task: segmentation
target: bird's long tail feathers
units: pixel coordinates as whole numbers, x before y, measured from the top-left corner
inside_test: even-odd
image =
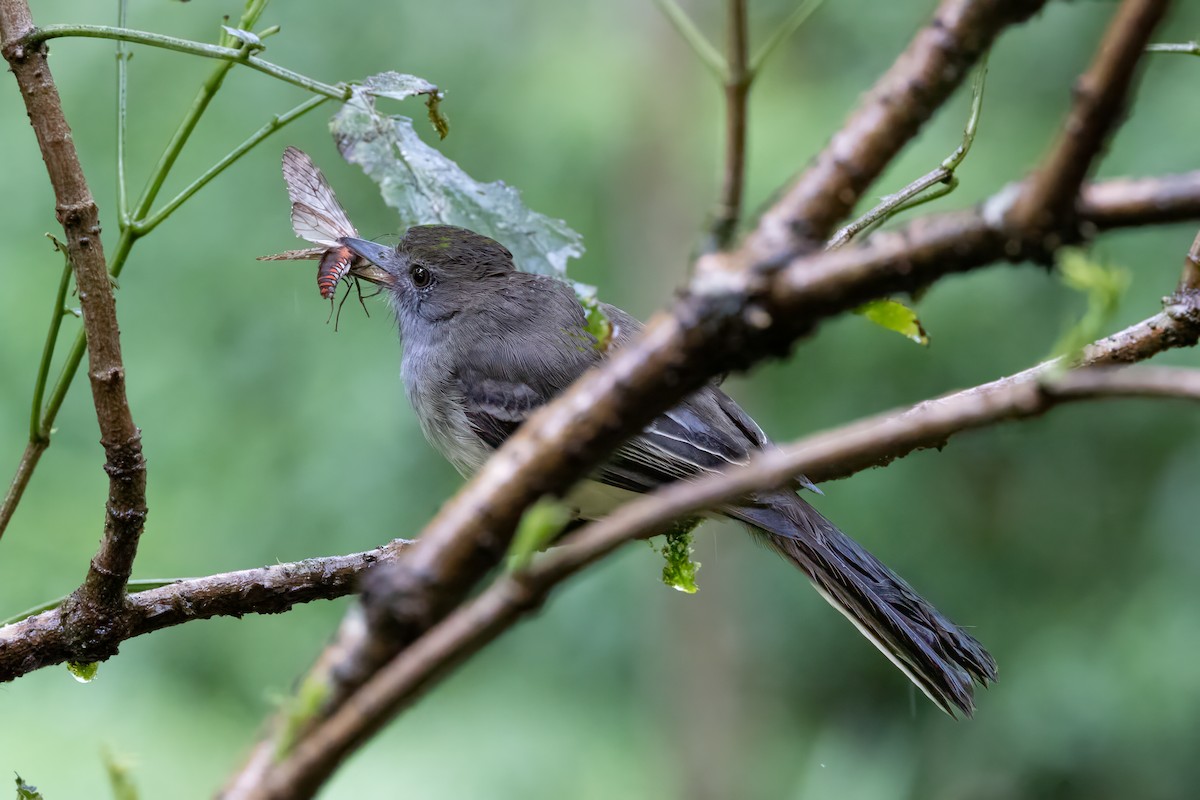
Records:
[[[758,530],[769,546],[800,568],[829,603],[840,611],[939,707],[954,717],[956,710],[969,717],[974,709],[973,691],[975,682],[985,686],[996,679],[996,663],[980,643],[941,614],[904,581],[815,510],[811,505],[789,491],[756,496],[753,503],[722,510]]]

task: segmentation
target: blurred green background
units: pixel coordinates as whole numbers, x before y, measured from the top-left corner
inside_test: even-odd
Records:
[[[1126,401],[1073,407],[1036,421],[967,434],[946,447],[828,486],[819,507],[986,643],[1000,662],[1001,683],[981,696],[976,720],[956,723],[938,712],[794,572],[734,528],[711,525],[697,533],[701,593],[686,597],[658,583],[659,558],[637,544],[565,587],[540,614],[459,671],[343,767],[323,796],[443,798],[1162,798],[1192,796],[1200,778],[1200,612],[1196,477],[1200,472],[1200,424],[1194,407]],[[365,235],[395,234],[395,221],[366,177],[340,161],[325,129],[330,105],[271,139],[136,247],[117,293],[132,412],[145,433],[150,513],[135,575],[187,576],[364,549],[418,530],[460,481],[423,441],[398,381],[399,344],[383,306],[368,320],[349,304],[336,336],[307,264],[254,262],[254,256],[294,247],[278,163],[286,143],[312,153]],[[665,303],[681,281],[717,187],[721,105],[712,80],[647,0],[331,4],[300,0],[271,7],[262,24],[283,24],[266,57],[330,82],[392,69],[423,75],[443,87],[453,132],[440,147],[478,179],[513,183],[535,210],[565,219],[584,234],[589,252],[571,273],[643,318]],[[144,797],[206,797],[240,758],[264,716],[324,644],[347,602],[310,604],[284,616],[198,622],[131,641],[84,686],[58,666],[0,686],[0,772],[17,770],[52,799],[106,796],[102,748],[130,762]],[[926,350],[853,317],[828,324],[790,358],[727,384],[777,441],[1023,368],[1044,356],[1085,301],[1040,269],[1000,267],[941,283],[918,304],[933,344]],[[772,62],[752,96],[748,193],[754,210],[822,145],[935,4],[829,0]],[[981,129],[956,193],[931,208],[964,207],[1025,172],[1044,150],[1115,3],[1053,3],[1038,19],[1005,35],[993,54]],[[0,220],[6,259],[0,328],[0,476],[6,482],[27,437],[28,404],[61,263],[41,233],[58,232],[52,196],[13,80],[0,75]],[[72,590],[99,538],[106,483],[87,381],[77,380],[59,418],[55,437],[0,548],[0,617]],[[1152,56],[1134,111],[1101,166],[1103,175],[1152,174],[1196,168],[1200,58]],[[112,250],[115,234],[113,43],[89,40],[53,41],[52,65]],[[130,70],[131,190],[136,191],[211,64],[186,56],[136,47]],[[235,69],[167,186],[168,196],[268,118],[304,99],[300,90]],[[1107,235],[1096,251],[1134,274],[1114,328],[1151,315],[1174,283],[1195,224]],[[130,27],[212,41],[222,14],[239,15],[239,2],[131,2]],[[957,144],[968,100],[961,91],[876,187],[883,195],[931,168]],[[38,0],[35,21],[113,24],[115,3]],[[1157,41],[1192,39],[1200,28],[1200,7],[1179,2]],[[782,0],[751,2],[753,38],[760,43],[793,7]],[[719,42],[724,10],[717,0],[684,4]],[[1176,353],[1161,361],[1200,366],[1197,353]]]

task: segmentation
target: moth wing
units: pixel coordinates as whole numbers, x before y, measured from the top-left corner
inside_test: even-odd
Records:
[[[291,250],[276,254],[261,256],[255,259],[261,261],[298,260],[320,260],[327,251],[325,248],[309,248],[303,249]]]
[[[336,233],[334,239],[346,236],[357,236],[357,232],[324,176],[304,151],[289,146],[283,153],[282,169],[290,200],[293,204],[293,221],[295,225],[295,205],[300,204],[319,213],[329,222],[330,231]],[[301,236],[315,242],[308,236]]]
[[[291,219],[294,232],[299,237],[315,244],[331,248],[342,247],[338,240],[343,237],[356,236],[354,229],[342,227],[339,220],[333,219],[324,213],[301,202],[294,202],[292,206]]]

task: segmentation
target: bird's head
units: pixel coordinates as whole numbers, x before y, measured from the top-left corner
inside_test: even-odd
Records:
[[[407,338],[418,327],[447,320],[470,307],[489,281],[509,275],[515,270],[511,252],[494,240],[464,228],[441,225],[425,225],[411,227],[394,249],[350,236],[339,241],[364,261],[350,270],[352,275],[380,286],[386,291],[399,320],[402,334]]]

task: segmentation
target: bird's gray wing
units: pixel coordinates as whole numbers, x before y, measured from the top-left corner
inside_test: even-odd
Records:
[[[765,443],[760,431],[732,400],[715,388],[707,387],[654,420],[637,436],[624,443],[594,475],[600,482],[643,494],[669,482],[707,472],[720,471],[732,465],[745,463],[753,449]],[[463,376],[459,383],[464,414],[474,433],[490,448],[498,448],[547,398],[527,383],[475,375]]]
[[[728,468],[732,465],[744,464],[759,443],[749,437],[727,412],[721,398],[736,409],[736,404],[714,387],[707,386],[654,420],[637,436],[627,441],[597,470],[596,477],[602,481],[631,491],[648,492],[666,483]]]
[[[729,396],[710,383],[652,421],[641,433],[622,444],[592,476],[604,483],[639,493],[648,492],[664,484],[746,463],[752,452],[770,444],[760,428]],[[518,347],[496,348],[496,340],[488,342],[490,357],[463,359],[472,368],[457,375],[464,413],[475,434],[490,448],[499,447],[530,414],[599,360],[599,354],[581,355],[576,347],[557,350],[558,358],[531,363],[540,348]],[[616,330],[616,346],[623,345],[639,331],[641,323],[618,308],[603,306]],[[796,484],[811,487],[805,480]]]
[[[476,375],[460,375],[463,411],[474,432],[490,449],[498,448],[524,421],[534,410],[545,402],[538,392],[526,383]]]

